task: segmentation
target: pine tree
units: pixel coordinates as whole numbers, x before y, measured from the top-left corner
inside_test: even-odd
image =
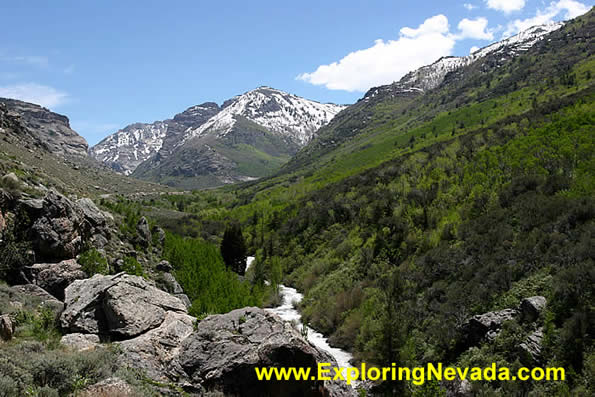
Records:
[[[236,223],[233,223],[226,228],[221,245],[221,253],[225,263],[225,265],[233,271],[241,275],[245,275],[246,263],[246,246],[240,225]]]

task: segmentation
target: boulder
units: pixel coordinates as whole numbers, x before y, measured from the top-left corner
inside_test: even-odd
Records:
[[[183,294],[184,292],[182,288],[175,278],[171,273],[164,273],[162,276],[163,282],[165,285],[166,291],[173,294]]]
[[[187,375],[193,384],[200,385],[208,391],[218,391],[226,395],[259,396],[267,395],[350,396],[355,395],[354,390],[343,382],[309,380],[305,381],[257,381],[255,367],[308,367],[315,371],[319,362],[329,363],[336,366],[333,358],[309,344],[291,324],[282,320],[276,315],[255,307],[246,307],[226,314],[210,316],[198,323],[196,331],[182,342],[177,362]]]
[[[173,359],[178,355],[182,341],[188,337],[193,332],[196,319],[184,313],[168,312],[160,326],[145,333],[135,338],[118,343],[121,352],[120,359],[123,364],[143,370],[153,379],[162,381],[177,380],[183,373],[177,364]]]
[[[90,242],[97,248],[103,248],[106,244],[111,235],[110,226],[113,222],[113,218],[111,214],[100,210],[90,198],[82,198],[76,201],[77,206],[82,210],[85,219],[90,227],[89,234],[94,235]]]
[[[15,330],[15,324],[7,313],[3,315],[0,315],[0,339],[6,341],[11,340],[14,334]]]
[[[545,309],[547,302],[546,298],[542,296],[533,296],[522,300],[520,305],[519,310],[521,314],[521,321],[526,322],[533,322],[537,320],[544,309]]]
[[[74,281],[65,291],[65,309],[60,319],[62,327],[71,332],[77,332],[99,334],[108,334],[117,338],[131,338],[158,326],[163,322],[168,311],[187,313],[186,305],[177,298],[159,289],[141,277],[121,273],[113,276],[96,275],[90,279]]]
[[[141,277],[128,275],[123,277],[121,281],[106,290],[103,300],[103,307],[107,320],[110,332],[125,337],[133,337],[159,326],[164,320],[167,312],[171,311],[183,313],[187,312],[186,306],[177,298],[149,284]]]
[[[55,260],[72,259],[80,252],[83,245],[83,238],[87,225],[82,210],[66,197],[52,190],[43,198],[41,215],[35,220],[31,229],[32,239],[36,250],[40,257],[49,261]]]
[[[64,291],[74,280],[87,278],[81,267],[76,260],[71,259],[62,261],[56,264],[42,263],[31,266],[29,270],[34,283],[60,300],[64,300]]]
[[[542,344],[543,336],[544,338],[543,328],[539,328],[530,334],[525,341],[520,344],[520,348],[522,353],[523,360],[526,364],[531,365],[539,364],[541,362]]]
[[[139,239],[139,243],[145,247],[149,246],[152,240],[152,237],[147,219],[143,216],[138,222],[136,227],[138,234]]]
[[[61,338],[60,343],[64,346],[72,350],[82,352],[80,351],[94,350],[99,346],[100,340],[99,336],[92,334],[88,334],[74,333],[65,335]]]
[[[90,333],[99,334],[108,332],[107,323],[103,312],[102,303],[104,292],[109,288],[117,283],[124,276],[124,272],[119,274],[111,276],[96,275],[89,279],[83,280],[77,280],[67,287],[65,291],[65,308],[61,316],[60,321],[62,328],[70,332],[79,333]]]
[[[506,309],[498,311],[485,313],[480,315],[476,315],[470,318],[463,326],[463,331],[465,338],[466,346],[473,346],[479,344],[482,340],[487,339],[491,340],[497,335],[501,328],[502,324],[506,321],[514,319],[518,315],[518,311],[511,309]]]

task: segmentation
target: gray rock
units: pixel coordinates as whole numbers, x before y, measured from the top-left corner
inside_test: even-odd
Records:
[[[93,225],[97,227],[102,227],[106,225],[113,220],[112,216],[100,210],[91,199],[87,198],[82,198],[76,201],[76,203],[81,209],[86,219]]]
[[[547,302],[546,298],[542,296],[533,296],[522,300],[520,305],[519,310],[521,314],[521,321],[526,322],[533,322],[537,320],[544,309],[545,309]]]
[[[350,396],[355,394],[354,390],[343,382],[323,382],[313,381],[291,382],[259,382],[255,375],[254,367],[310,367],[315,372],[318,362],[327,362],[336,365],[332,357],[309,344],[291,324],[282,320],[276,315],[254,307],[247,307],[222,315],[209,316],[198,324],[195,332],[182,343],[177,361],[194,384],[199,384],[207,390],[220,390],[226,395],[258,396],[265,395],[309,395]]]
[[[159,262],[156,268],[157,268],[157,270],[165,272],[172,272],[170,271],[174,269],[173,268],[170,263],[166,260],[163,260]]]
[[[78,279],[85,279],[86,276],[81,267],[74,258],[54,264],[47,263],[35,264],[30,268],[31,275],[34,283],[60,300],[64,300],[64,291],[69,284]]]
[[[105,290],[118,283],[125,274],[121,273],[113,276],[96,275],[89,279],[83,280],[77,280],[67,287],[65,291],[65,308],[61,316],[60,321],[62,328],[70,332],[92,333],[93,334],[108,333],[107,323],[103,312],[102,301]]]
[[[542,343],[544,335],[543,328],[539,328],[530,334],[525,341],[520,344],[520,348],[523,354],[524,361],[528,364],[540,364],[542,356]]]
[[[157,327],[163,322],[168,311],[186,313],[187,309],[183,302],[165,292],[160,290],[143,278],[120,273],[112,276],[96,275],[90,279],[74,281],[65,291],[65,302],[66,306],[60,320],[63,328],[71,332],[77,332],[99,334],[108,334],[122,338],[130,338]]]
[[[156,380],[165,381],[178,379],[183,373],[177,364],[174,359],[179,353],[182,341],[192,333],[194,329],[195,318],[183,313],[168,312],[164,320],[160,326],[145,333],[135,338],[118,343],[122,352],[120,359],[123,364],[146,371],[147,375]]]
[[[66,197],[52,190],[47,194],[43,200],[42,216],[35,220],[31,229],[32,239],[37,252],[43,260],[58,260],[74,258],[81,250],[83,243],[83,238],[87,225],[82,210]]]
[[[182,293],[183,294],[174,294],[174,296],[181,300],[188,309],[191,307],[192,303],[187,295]]]
[[[142,277],[126,275],[115,285],[106,290],[103,302],[103,307],[107,320],[110,332],[126,337],[134,337],[150,329],[158,327],[163,321],[167,312],[171,311],[187,313],[186,306],[177,298],[148,284]]]
[[[74,333],[65,335],[61,338],[60,343],[64,346],[72,350],[77,351],[81,351],[94,350],[99,346],[100,340],[99,336],[92,334],[88,334]]]
[[[14,323],[8,314],[3,314],[5,315],[0,315],[0,339],[1,339],[5,341],[11,340],[14,334],[15,330],[15,325]]]
[[[171,293],[172,294],[183,294],[184,292],[182,288],[175,278],[171,273],[164,273],[162,276],[167,292]]]
[[[146,247],[150,245],[152,238],[152,237],[147,219],[143,216],[139,221],[136,227],[138,234],[139,238],[139,242],[144,246]]]
[[[512,320],[518,315],[518,311],[511,309],[505,309],[500,311],[490,312],[471,317],[463,326],[463,331],[465,335],[465,341],[467,346],[473,346],[479,344],[482,340],[487,339],[491,340],[496,337],[500,330],[502,325],[505,321]]]

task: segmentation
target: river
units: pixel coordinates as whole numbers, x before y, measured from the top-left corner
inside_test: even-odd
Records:
[[[293,288],[280,285],[280,294],[282,298],[282,305],[273,308],[265,309],[268,311],[276,314],[284,320],[294,322],[301,325],[301,314],[294,306],[303,299],[303,295]],[[328,353],[335,359],[339,367],[345,368],[351,366],[349,363],[352,358],[351,354],[341,349],[329,346],[328,340],[325,336],[311,328],[307,326],[307,339],[311,344]],[[255,258],[253,257],[248,257],[246,271],[251,265]]]

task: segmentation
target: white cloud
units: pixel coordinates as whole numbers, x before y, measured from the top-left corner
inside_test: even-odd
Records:
[[[472,20],[465,18],[458,23],[458,28],[461,32],[457,35],[459,39],[469,38],[473,39],[484,40],[493,40],[494,37],[492,32],[489,30],[487,30],[488,23],[487,19],[483,17],[479,17],[478,19]]]
[[[470,3],[465,3],[463,6],[469,11],[471,11],[479,7],[475,5]]]
[[[517,19],[509,23],[502,37],[508,37],[536,25],[539,25],[551,22],[561,14],[564,20],[575,18],[589,11],[591,7],[574,0],[558,0],[560,1],[550,3],[550,5],[544,9],[537,11],[534,17],[523,19]]]
[[[411,70],[433,62],[442,56],[451,55],[456,39],[449,34],[448,19],[443,15],[438,15],[428,19],[416,29],[406,27],[400,30],[400,37],[396,40],[376,40],[372,47],[352,52],[337,62],[319,66],[314,72],[301,74],[296,78],[316,85],[322,85],[331,90],[364,91],[373,86],[385,84],[395,81]]]
[[[489,8],[507,13],[513,12],[514,11],[518,11],[524,8],[525,4],[525,0],[486,0],[486,3]]]
[[[371,87],[390,83],[398,80],[407,73],[420,67],[431,63],[444,56],[452,55],[453,49],[457,41],[467,39],[493,40],[493,32],[487,28],[488,20],[482,17],[472,20],[464,18],[458,25],[459,32],[455,34],[451,33],[447,17],[443,15],[437,15],[427,19],[416,28],[405,27],[400,30],[400,36],[395,40],[376,40],[373,46],[350,53],[338,61],[329,64],[321,65],[313,72],[300,74],[296,78],[314,85],[320,85],[332,90],[358,91],[363,92]]]
[[[470,49],[470,52],[469,53],[471,54],[480,49],[480,47],[474,46],[473,45]]]
[[[14,85],[0,86],[0,97],[12,98],[41,105],[48,108],[57,107],[65,103],[68,99],[70,95],[55,89],[55,88],[34,83],[23,83]]]

